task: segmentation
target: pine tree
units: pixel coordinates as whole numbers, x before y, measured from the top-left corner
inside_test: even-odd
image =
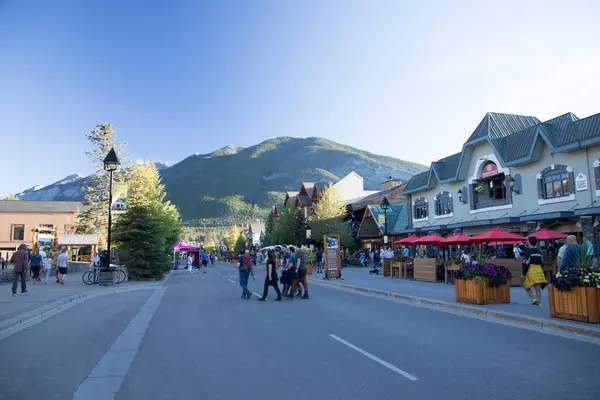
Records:
[[[247,239],[245,235],[240,233],[238,236],[238,237],[235,244],[235,249],[236,253],[239,253],[245,250],[246,248],[247,243]]]
[[[132,207],[127,210],[115,224],[114,231],[114,240],[121,252],[120,260],[128,269],[129,278],[134,280],[147,279],[162,279],[165,273],[169,271],[169,254],[166,250],[164,226],[161,220],[155,215],[150,207]]]
[[[275,220],[272,212],[270,212],[267,217],[265,225],[265,230],[264,235],[261,239],[262,246],[268,246],[276,244],[275,237]]]
[[[90,176],[88,185],[83,188],[86,201],[90,204],[88,210],[78,215],[75,226],[76,233],[84,233],[89,234],[99,232],[104,232],[107,227],[109,192],[109,175],[103,171],[103,161],[110,149],[114,147],[119,157],[122,164],[121,170],[113,173],[113,178],[115,182],[121,182],[126,180],[126,170],[124,149],[126,144],[117,144],[114,139],[116,134],[111,124],[107,123],[103,123],[97,125],[86,137],[91,144],[92,148],[85,153],[91,160],[96,169],[96,173]]]

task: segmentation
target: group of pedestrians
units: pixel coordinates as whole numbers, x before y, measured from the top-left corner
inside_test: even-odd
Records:
[[[305,299],[309,299],[307,278],[307,269],[304,252],[302,250],[300,244],[295,247],[290,245],[289,249],[284,248],[281,263],[281,277],[278,277],[277,271],[278,255],[276,251],[270,249],[267,253],[266,266],[266,274],[264,284],[262,297],[258,298],[258,301],[265,301],[270,287],[275,290],[277,297],[274,301],[281,301],[284,296],[292,300],[296,296]],[[253,263],[249,255],[248,250],[240,252],[238,259],[239,283],[242,288],[242,299],[251,299],[252,293],[248,288],[248,282],[250,277],[254,278],[253,269]],[[278,283],[282,283],[283,287],[281,290]]]
[[[32,284],[43,281],[40,276],[43,267],[44,273],[44,284],[48,283],[51,271],[54,265],[57,269],[56,274],[56,283],[64,284],[68,269],[68,257],[64,248],[61,253],[49,254],[40,249],[31,254],[26,244],[21,244],[15,252],[11,255],[10,262],[14,264],[13,271],[12,295],[16,297],[19,280],[21,284],[21,294],[24,295],[28,293],[27,286],[27,282],[29,275],[29,271],[31,271],[32,279]]]
[[[209,262],[213,268],[215,263],[216,258],[214,254],[210,254],[204,249],[200,255],[200,260],[202,267],[203,273],[207,273],[208,269]],[[194,258],[191,253],[189,253],[186,261],[187,263],[187,269],[190,274],[194,273],[193,272],[193,266]],[[200,265],[199,268],[200,270]]]

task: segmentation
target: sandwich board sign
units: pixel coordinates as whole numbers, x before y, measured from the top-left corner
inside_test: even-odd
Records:
[[[324,235],[324,243],[325,245],[324,258],[325,278],[339,278],[341,275],[341,265],[340,242],[340,235],[334,234],[329,235]]]

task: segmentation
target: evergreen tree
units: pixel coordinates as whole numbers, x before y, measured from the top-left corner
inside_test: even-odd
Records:
[[[327,234],[339,234],[341,239],[341,244],[343,247],[350,248],[354,247],[354,241],[351,227],[344,220],[346,213],[346,207],[334,187],[328,185],[323,192],[319,200],[314,207],[314,213],[309,219],[309,223],[312,232],[312,236],[315,240],[322,241],[323,236]]]
[[[91,144],[92,148],[85,153],[91,160],[97,172],[91,176],[89,180],[89,184],[83,188],[86,200],[89,206],[88,210],[78,215],[75,226],[76,233],[84,233],[89,234],[99,232],[104,233],[107,227],[109,192],[109,174],[103,171],[103,161],[110,149],[114,147],[122,164],[122,169],[113,173],[113,178],[115,182],[122,182],[126,180],[125,156],[124,152],[125,144],[117,144],[114,139],[116,134],[111,124],[107,123],[103,123],[97,125],[86,137]]]
[[[229,252],[235,252],[235,250],[236,244],[240,235],[240,233],[236,226],[233,226],[228,236],[225,237],[224,240],[225,243]]]
[[[147,279],[162,279],[165,273],[169,271],[169,252],[166,251],[164,226],[162,221],[158,218],[150,207],[132,207],[127,210],[115,224],[114,229],[114,240],[121,252],[120,260],[128,269],[129,278],[134,280]]]
[[[240,253],[240,252],[245,250],[246,249],[247,241],[247,237],[243,234],[239,233],[238,237],[235,244],[235,249],[236,253]]]
[[[262,246],[268,246],[276,244],[275,237],[275,220],[272,212],[270,212],[267,217],[265,224],[265,230],[264,235],[261,239]]]
[[[283,244],[295,244],[296,237],[295,218],[295,210],[291,207],[286,207],[280,211],[275,230],[274,240],[277,242],[275,244],[285,245]]]
[[[290,243],[295,245],[298,243],[302,244],[306,244],[307,240],[306,241],[306,236],[307,222],[304,216],[304,211],[302,208],[294,209],[293,222],[293,237],[294,241]]]

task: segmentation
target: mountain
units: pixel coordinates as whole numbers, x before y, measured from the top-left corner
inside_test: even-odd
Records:
[[[224,225],[242,222],[257,216],[264,216],[270,207],[281,203],[284,191],[297,190],[302,181],[334,181],[353,171],[364,177],[365,190],[378,190],[381,183],[391,176],[406,181],[413,175],[427,170],[426,166],[390,157],[380,156],[321,138],[301,138],[282,137],[267,140],[257,145],[245,148],[229,145],[208,154],[195,154],[170,167],[159,168],[162,180],[166,187],[169,199],[178,206],[184,219],[208,225]],[[81,187],[86,178],[70,176],[49,186],[31,188],[17,195],[26,200],[71,200],[82,199]]]

